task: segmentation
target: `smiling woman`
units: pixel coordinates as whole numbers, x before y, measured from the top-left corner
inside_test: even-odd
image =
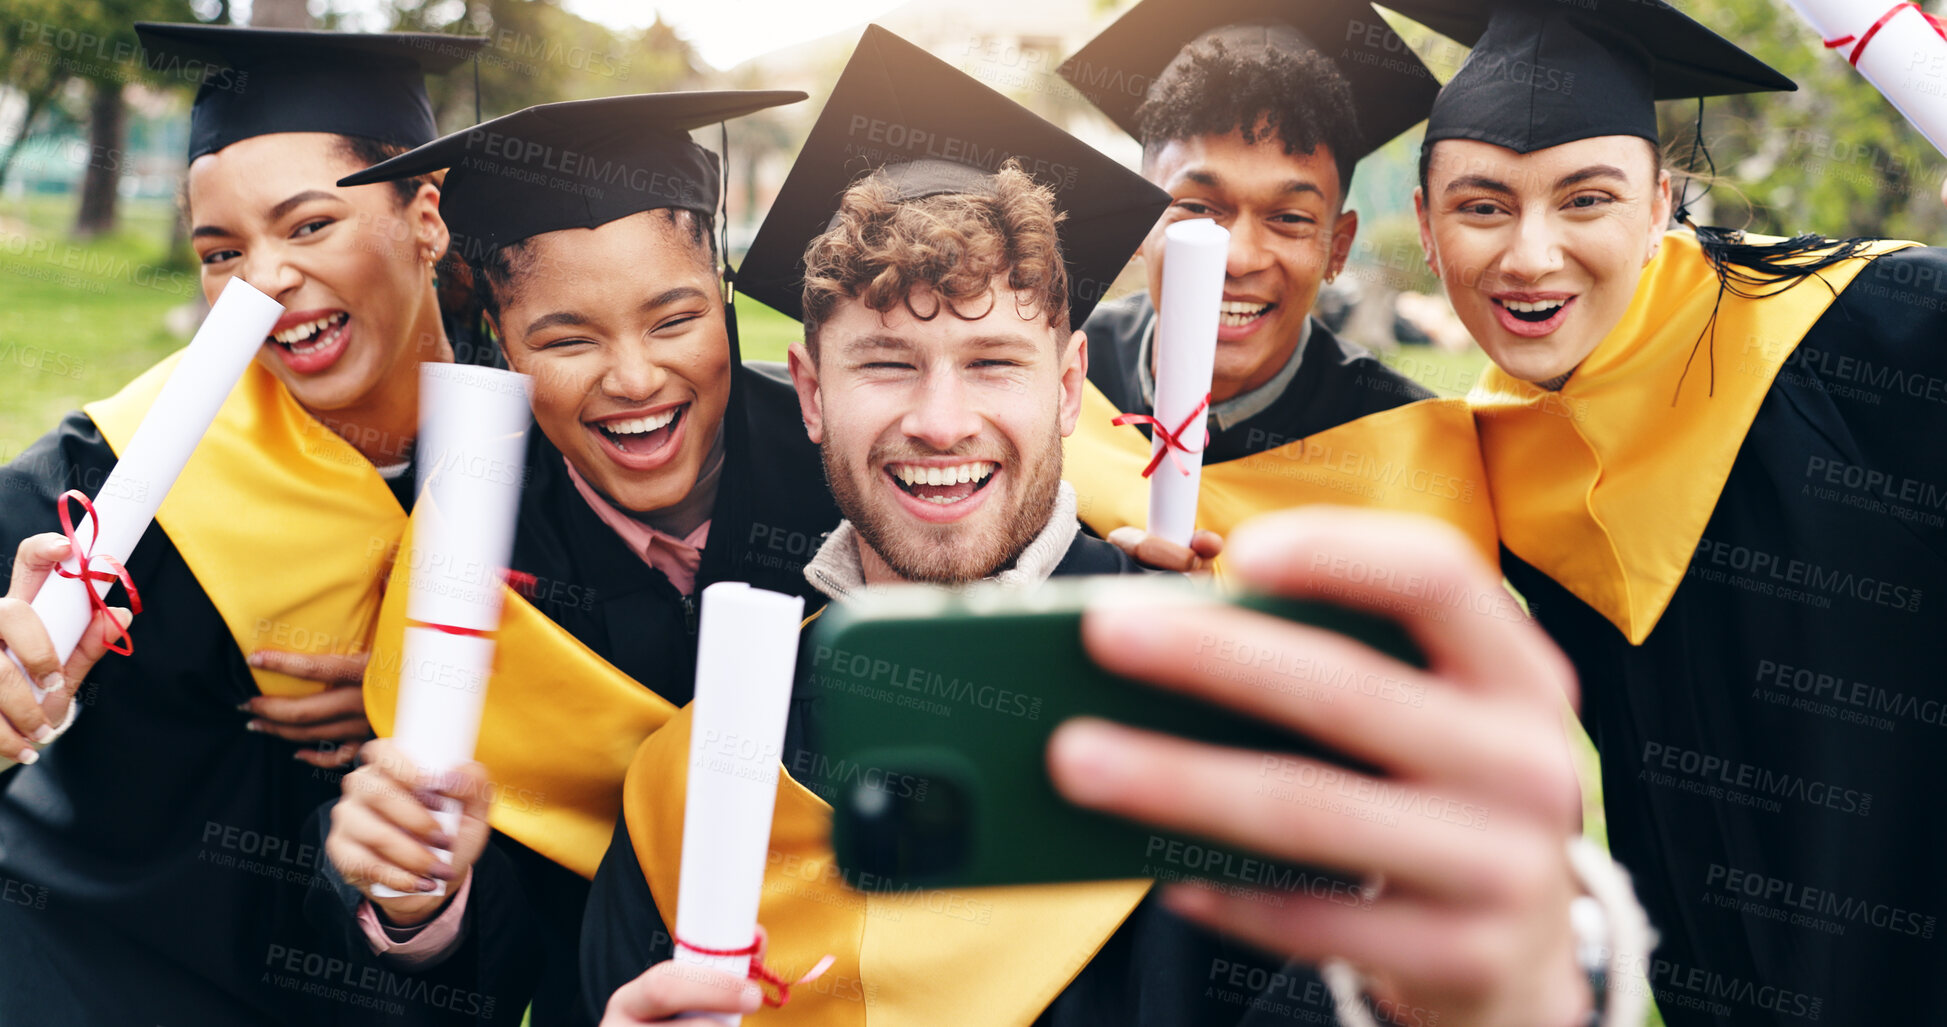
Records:
[[[436,826],[414,795],[429,786],[405,760],[378,760],[357,770],[329,814],[325,846],[335,890],[314,892],[310,914],[346,947],[370,954],[420,954],[409,971],[434,987],[494,995],[516,1020],[531,994],[536,1027],[572,1022],[586,885],[611,837],[628,757],[693,691],[698,591],[718,580],[737,580],[775,591],[809,593],[800,562],[837,520],[789,388],[739,364],[734,315],[725,303],[713,234],[721,177],[719,158],[690,140],[689,130],[802,98],[791,92],[695,92],[614,97],[533,107],[435,141],[344,180],[354,192],[449,167],[441,206],[510,366],[530,376],[533,418],[511,568],[530,587],[506,596],[501,665],[488,685],[477,757],[500,794],[547,795],[546,809],[524,815],[501,804],[466,821],[467,845],[446,865],[432,857]],[[368,704],[383,729],[394,707],[396,674],[375,673],[367,683]],[[391,604],[376,642],[380,654],[399,654],[405,613]],[[467,160],[478,138],[525,140],[487,165]],[[456,882],[441,897],[421,894],[436,875]]]
[[[1861,732],[1846,711],[1767,688],[1763,667],[1805,668],[1936,703],[1947,641],[1917,599],[1947,587],[1947,522],[1922,495],[1947,476],[1942,408],[1924,383],[1947,380],[1947,317],[1931,282],[1947,281],[1947,252],[1894,240],[1757,239],[1672,218],[1671,176],[1658,165],[1656,100],[1792,89],[1790,81],[1661,0],[1585,10],[1520,0],[1461,5],[1445,0],[1392,0],[1390,6],[1476,47],[1433,106],[1418,206],[1425,249],[1461,319],[1495,363],[1471,395],[1510,580],[1577,665],[1590,735],[1600,740],[1611,849],[1630,869],[1662,938],[1655,961],[1776,998],[1766,1010],[1709,1014],[1660,973],[1652,983],[1672,1027],[1770,1018],[1773,1010],[1817,1008],[1832,1023],[1935,1023],[1947,1018],[1947,999],[1911,984],[1937,965],[1937,954],[1894,933],[1824,932],[1725,902],[1708,868],[1759,867],[1781,889],[1858,881],[1891,909],[1947,906],[1935,856],[1942,749],[1904,724]],[[1711,778],[1709,794],[1643,766],[1653,752],[1694,753],[1742,771]],[[1819,781],[1806,787],[1834,802],[1770,804],[1748,782],[1773,778]],[[1843,809],[1847,796],[1873,795],[1871,819]],[[1848,488],[1869,473],[1910,487]],[[1545,69],[1574,68],[1573,91],[1563,90]],[[1537,74],[1508,76],[1509,60],[1533,64]]]
[[[432,279],[433,265],[446,248],[447,232],[438,214],[439,190],[422,183],[403,204],[390,187],[336,187],[336,180],[362,168],[342,135],[319,133],[281,133],[242,140],[192,161],[187,178],[187,211],[206,295],[214,296],[232,276],[242,277],[287,307],[257,358],[310,414],[329,424],[373,462],[384,465],[408,459],[417,424],[416,376],[409,370],[420,361],[453,359]]]
[[[483,41],[455,37],[288,32],[193,25],[138,25],[149,61],[196,61],[209,70],[191,111],[186,208],[208,298],[239,276],[287,307],[203,440],[127,567],[147,607],[131,628],[135,647],[57,691],[63,702],[79,689],[87,707],[66,734],[36,754],[12,728],[46,742],[13,694],[23,683],[0,675],[0,755],[22,761],[0,797],[0,878],[38,881],[60,904],[59,916],[0,909],[0,1008],[47,1022],[317,1023],[337,1016],[336,1004],[265,977],[266,952],[318,952],[320,939],[300,926],[309,876],[239,872],[272,848],[296,852],[305,820],[370,733],[359,687],[385,564],[405,524],[417,414],[414,362],[452,358],[428,259],[446,244],[434,185],[418,183],[409,198],[385,188],[338,188],[335,178],[366,165],[376,149],[413,147],[436,134],[423,76],[455,65]],[[107,399],[86,405],[0,473],[0,541],[10,551],[28,534],[54,530],[56,494],[103,480],[176,363],[173,356]],[[9,648],[21,647],[17,618],[0,636]]]

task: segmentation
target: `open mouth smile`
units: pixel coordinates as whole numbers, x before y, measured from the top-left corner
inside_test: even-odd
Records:
[[[1494,312],[1502,327],[1512,334],[1527,338],[1538,338],[1550,334],[1561,326],[1579,298],[1574,296],[1555,296],[1525,299],[1510,297],[1493,297]]]
[[[331,366],[345,350],[349,337],[349,313],[341,309],[316,313],[306,312],[286,315],[264,340],[287,366],[301,374],[317,373]]]
[[[655,412],[613,416],[584,422],[585,427],[597,438],[605,452],[619,464],[634,470],[647,470],[661,465],[674,455],[686,424],[690,404],[686,402]]]

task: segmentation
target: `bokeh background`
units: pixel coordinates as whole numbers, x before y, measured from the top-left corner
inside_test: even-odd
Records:
[[[732,254],[747,244],[865,21],[877,21],[1131,165],[1138,150],[1053,73],[1056,66],[1132,0],[834,0],[811,5],[785,0],[139,0],[0,0],[0,459],[9,459],[69,408],[109,392],[180,343],[199,317],[200,288],[174,200],[182,179],[189,86],[143,70],[130,26],[136,20],[193,20],[269,26],[476,33],[491,37],[477,65],[432,83],[438,118],[446,131],[539,102],[684,88],[800,88],[811,102],[742,119],[730,131]],[[1799,81],[1798,93],[1712,100],[1703,110],[1702,127],[1718,176],[1698,209],[1701,221],[1787,234],[1799,230],[1937,240],[1947,217],[1939,196],[1947,163],[1778,0],[1687,0],[1685,10]],[[1464,393],[1483,365],[1423,267],[1409,202],[1419,139],[1416,129],[1361,165],[1352,196],[1363,226],[1350,271],[1321,304],[1327,317],[1401,369],[1444,393]],[[751,355],[775,358],[794,334],[794,324],[745,304],[744,321]],[[1465,59],[1465,49],[1394,16],[1405,38],[1443,80]],[[1680,166],[1691,164],[1698,114],[1693,104],[1667,104],[1663,112],[1666,146]]]

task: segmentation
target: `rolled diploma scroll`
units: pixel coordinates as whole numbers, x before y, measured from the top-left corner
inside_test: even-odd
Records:
[[[238,277],[231,278],[93,500],[95,519],[85,516],[76,526],[75,536],[84,546],[93,538],[92,555],[125,563],[233,388],[285,308]],[[89,583],[60,575],[49,575],[31,606],[45,625],[62,665],[67,661],[93,617],[87,587],[104,597],[111,583]],[[15,664],[32,684],[37,700],[46,694],[15,657]],[[75,553],[62,562],[70,574],[81,570]]]
[[[802,599],[722,581],[703,590],[675,936],[687,944],[715,950],[745,949],[755,939],[761,887],[766,866],[803,609]],[[678,944],[676,962],[708,966],[744,979],[748,971],[750,956],[707,956]],[[742,1021],[737,1014],[695,1014],[734,1027]]]
[[[1161,298],[1157,303],[1155,416],[1170,432],[1176,432],[1207,397],[1211,386],[1229,240],[1228,231],[1207,218],[1172,223],[1165,231],[1166,244]],[[1199,414],[1178,437],[1187,450],[1165,455],[1151,476],[1148,532],[1187,547],[1195,530],[1207,417]],[[1160,433],[1152,431],[1152,457],[1166,444]]]
[[[1947,40],[1943,39],[1917,7],[1902,3],[1865,46],[1856,67],[1937,149],[1947,154]],[[1853,40],[1834,49],[1849,58],[1866,32],[1887,13],[1894,10],[1894,0],[1789,0],[1790,4],[1826,41],[1852,36]]]
[[[510,560],[530,418],[528,376],[484,367],[429,363],[420,365],[421,424],[417,450],[418,498],[408,566],[408,621],[402,648],[394,741],[403,754],[424,770],[440,774],[473,758],[495,649],[493,640],[471,633],[494,631],[500,625],[502,572]],[[449,836],[457,835],[460,811],[458,802],[446,798],[432,814]],[[374,889],[389,898],[404,895],[381,886]]]

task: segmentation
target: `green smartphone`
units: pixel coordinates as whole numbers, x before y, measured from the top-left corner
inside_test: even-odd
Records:
[[[1052,730],[1071,717],[1091,716],[1234,748],[1323,758],[1349,768],[1355,765],[1278,726],[1180,693],[1110,674],[1087,657],[1080,638],[1081,611],[1099,595],[1140,590],[1166,604],[1224,602],[1338,632],[1412,665],[1425,665],[1418,647],[1395,622],[1325,603],[1252,596],[1225,599],[1211,584],[1180,578],[1122,576],[1053,580],[1029,591],[982,584],[959,590],[902,586],[829,607],[814,625],[810,646],[810,743],[820,754],[814,767],[834,808],[833,845],[847,879],[865,890],[1021,884],[1148,877],[1165,880],[1194,877],[1254,887],[1277,887],[1303,871],[1249,852],[1082,809],[1059,797],[1046,770],[1045,749]],[[1290,654],[1244,652],[1225,638],[1199,639],[1199,657],[1265,687],[1326,690],[1338,686]],[[1266,787],[1290,787],[1268,774]]]

